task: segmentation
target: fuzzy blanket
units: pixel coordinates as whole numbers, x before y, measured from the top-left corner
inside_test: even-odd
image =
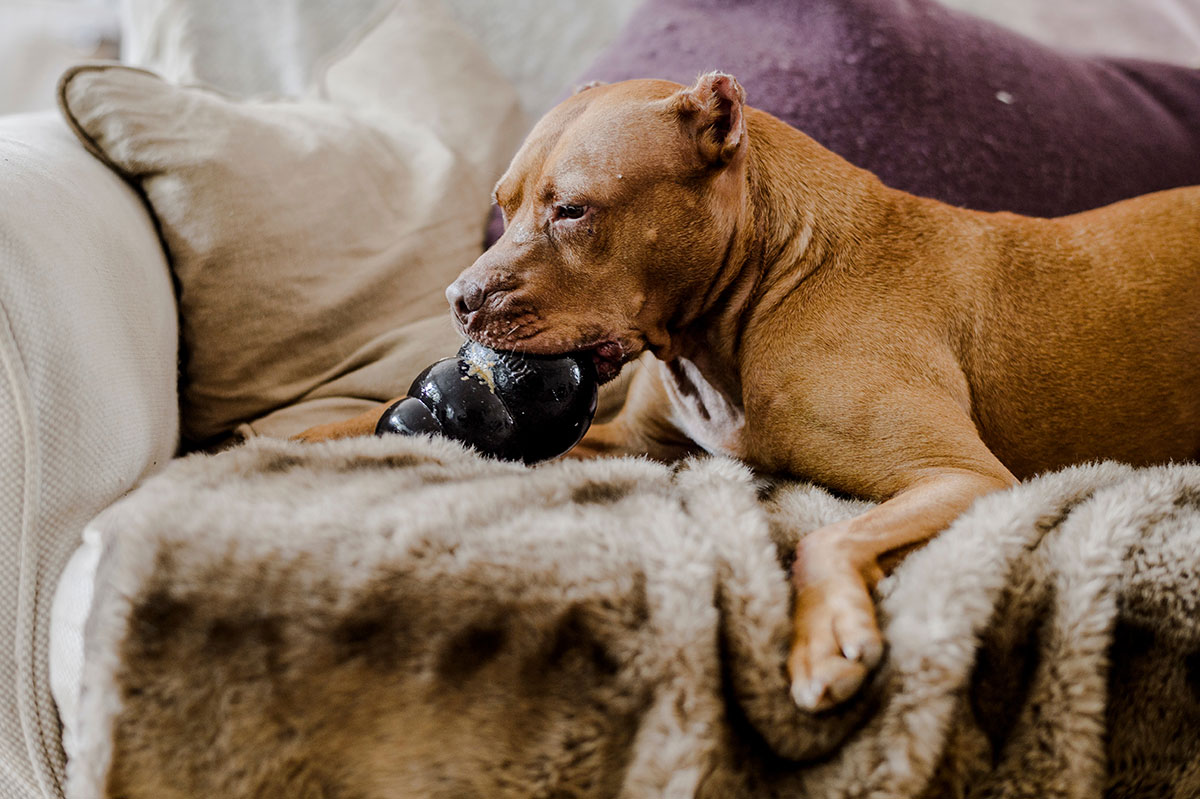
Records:
[[[263,441],[223,454],[180,461],[110,511],[86,644],[82,752],[70,765],[69,797],[137,799],[385,799],[601,799],[798,799],[805,797],[1200,797],[1200,466],[1134,471],[1111,463],[1070,469],[980,501],[948,531],[910,558],[878,590],[889,654],[866,690],[849,705],[821,716],[800,712],[789,699],[782,665],[790,632],[786,557],[798,535],[863,508],[808,485],[766,484],[732,461],[703,458],[673,469],[637,460],[553,463],[533,469],[481,460],[446,442],[391,438],[308,445]]]

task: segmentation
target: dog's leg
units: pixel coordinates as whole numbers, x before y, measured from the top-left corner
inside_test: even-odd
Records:
[[[377,424],[384,411],[393,404],[404,397],[399,397],[381,404],[377,407],[349,419],[337,422],[314,426],[292,437],[292,440],[311,442],[353,437],[373,435]]]
[[[671,404],[662,381],[657,363],[647,363],[640,369],[631,382],[626,401],[615,419],[607,424],[593,426],[578,445],[567,453],[565,457],[578,458],[629,455],[643,455],[662,462],[673,462],[701,450],[671,421]]]
[[[793,644],[788,661],[793,697],[800,706],[815,711],[831,707],[855,693],[882,655],[883,647],[870,592],[883,575],[886,556],[918,546],[945,528],[980,496],[1015,485],[1017,481],[981,441],[964,403],[934,390],[915,390],[911,382],[842,393],[856,400],[865,394],[876,400],[865,407],[857,401],[830,402],[824,394],[822,424],[812,423],[803,398],[779,398],[761,408],[767,417],[752,427],[755,435],[776,445],[775,469],[811,477],[848,493],[886,500],[860,516],[813,531],[800,540],[793,572],[796,591]]]
[[[793,645],[788,662],[794,700],[803,707],[814,711],[826,709],[850,697],[862,684],[870,668],[876,665],[884,651],[870,592],[884,573],[883,556],[919,545],[944,529],[978,497],[1014,484],[1000,476],[955,469],[925,470],[896,496],[858,517],[822,528],[804,537],[798,546],[793,576],[796,586]]]

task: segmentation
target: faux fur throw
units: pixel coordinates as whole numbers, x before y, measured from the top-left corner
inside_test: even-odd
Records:
[[[700,459],[673,469],[635,459],[554,463],[533,469],[484,461],[447,442],[373,439],[308,445],[263,441],[221,455],[181,460],[114,508],[102,522],[107,539],[85,646],[82,754],[70,764],[70,797],[137,799],[647,799],[800,799],[806,797],[1197,797],[1200,791],[1200,466],[1136,470],[1110,464],[1074,468],[983,500],[880,585],[879,607],[890,649],[866,692],[840,710],[816,716],[799,711],[789,698],[783,667],[790,629],[786,556],[798,535],[863,509],[808,485],[767,485],[730,460]]]

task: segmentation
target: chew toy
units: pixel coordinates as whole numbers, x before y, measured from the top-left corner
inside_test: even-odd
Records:
[[[468,340],[459,351],[457,357],[440,360],[423,370],[409,387],[408,396],[388,407],[377,424],[375,434],[440,434],[467,444],[484,454],[503,459],[534,463],[563,454],[583,438],[596,411],[598,383],[594,361],[586,354],[540,356],[498,351]]]

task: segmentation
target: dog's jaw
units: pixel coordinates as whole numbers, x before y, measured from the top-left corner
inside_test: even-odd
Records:
[[[486,330],[473,330],[455,318],[455,326],[461,335],[492,349],[538,355],[561,355],[573,353],[587,353],[595,365],[600,385],[616,378],[626,364],[646,349],[644,337],[633,331],[621,334],[610,332],[587,336],[557,335],[554,329],[543,329],[526,335],[512,336],[497,336]]]

